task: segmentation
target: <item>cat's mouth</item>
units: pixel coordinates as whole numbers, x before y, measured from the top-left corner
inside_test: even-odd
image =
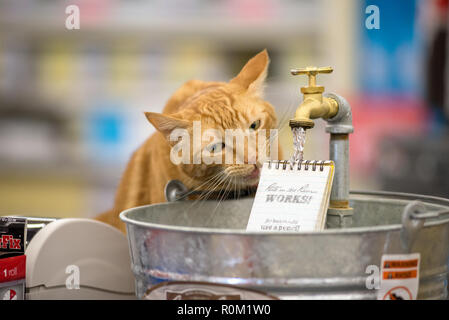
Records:
[[[260,176],[260,168],[256,165],[246,165],[242,166],[238,166],[227,168],[225,172],[230,180],[238,186],[241,187],[256,187],[258,184]]]
[[[237,186],[241,188],[251,187],[255,187],[259,184],[260,174],[261,168],[256,164],[252,165],[245,165],[231,166],[225,169],[224,172],[229,180]]]
[[[255,167],[251,173],[245,177],[245,178],[249,180],[253,180],[255,179],[259,180],[260,174],[260,170],[256,165]]]
[[[248,174],[242,177],[243,183],[248,186],[251,187],[257,187],[260,177],[260,169],[255,165],[254,169]]]

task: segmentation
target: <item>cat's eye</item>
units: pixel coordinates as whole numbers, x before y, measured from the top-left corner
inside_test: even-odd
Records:
[[[259,120],[255,121],[251,124],[249,128],[251,129],[249,130],[257,130],[260,126],[261,122],[262,121]]]
[[[220,143],[216,143],[211,145],[207,147],[209,152],[212,153],[217,153],[222,151],[225,147],[225,143],[221,142]]]

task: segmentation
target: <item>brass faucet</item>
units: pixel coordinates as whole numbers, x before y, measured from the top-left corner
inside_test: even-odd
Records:
[[[308,67],[301,69],[291,69],[291,75],[308,75],[308,86],[300,88],[304,98],[303,101],[297,109],[295,113],[295,117],[289,121],[290,128],[298,127],[302,127],[305,129],[314,128],[314,123],[313,119],[321,118],[326,119],[334,117],[338,112],[338,104],[335,99],[327,97],[323,97],[324,87],[322,86],[317,86],[316,79],[317,74],[324,73],[332,73],[333,69],[330,67],[324,67],[320,68],[314,67]]]
[[[291,75],[306,75],[309,77],[308,86],[300,88],[304,97],[303,101],[297,109],[294,118],[290,120],[289,124],[291,128],[301,127],[305,129],[309,129],[314,127],[314,121],[311,119],[323,118],[327,123],[325,130],[330,133],[329,150],[329,157],[335,164],[335,171],[327,217],[327,226],[331,228],[338,227],[349,227],[352,223],[353,210],[350,206],[349,197],[349,136],[354,130],[352,123],[352,113],[349,103],[342,97],[336,94],[330,93],[323,94],[325,87],[316,85],[316,78],[317,74],[328,74],[334,70],[330,67],[325,67],[321,68],[313,67],[307,67],[302,69],[295,69],[291,70]]]

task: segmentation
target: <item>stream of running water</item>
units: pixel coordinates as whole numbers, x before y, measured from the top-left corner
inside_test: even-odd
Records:
[[[303,160],[303,156],[304,148],[306,137],[306,132],[304,128],[300,127],[294,127],[293,129],[292,127],[293,139],[293,152],[292,156],[290,160],[293,164],[295,162],[302,161]]]

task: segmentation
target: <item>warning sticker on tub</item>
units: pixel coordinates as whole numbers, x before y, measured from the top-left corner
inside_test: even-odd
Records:
[[[412,254],[405,254],[383,255],[381,263],[381,273],[380,288],[377,296],[379,300],[415,300],[417,296],[419,284],[419,277],[420,253],[414,253]]]

